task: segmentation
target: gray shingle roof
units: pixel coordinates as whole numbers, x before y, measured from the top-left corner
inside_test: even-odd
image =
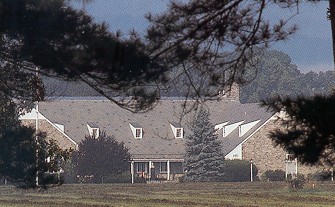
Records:
[[[184,128],[185,136],[189,134],[188,124],[192,119],[193,114],[191,113],[185,116],[180,123],[181,105],[185,102],[181,100],[161,100],[154,109],[146,113],[133,113],[127,110],[121,108],[107,100],[103,99],[93,100],[75,100],[57,100],[42,102],[39,104],[40,112],[52,122],[56,122],[65,126],[65,133],[76,142],[80,143],[88,133],[87,124],[89,122],[99,126],[100,130],[105,131],[109,135],[114,135],[117,140],[124,142],[126,146],[130,148],[130,152],[134,159],[182,159],[184,152],[184,145],[185,139],[175,139],[170,124],[171,123],[179,123]],[[204,104],[209,108],[211,115],[211,122],[215,125],[229,121],[228,124],[243,121],[247,123],[257,120],[260,120],[254,127],[241,137],[238,134],[238,129],[236,129],[226,137],[222,137],[222,132],[219,137],[222,140],[224,153],[227,154],[237,146],[244,140],[254,131],[269,119],[273,115],[257,104],[242,104],[237,101],[209,101]],[[131,131],[129,123],[136,123],[143,128],[143,139],[135,139]]]

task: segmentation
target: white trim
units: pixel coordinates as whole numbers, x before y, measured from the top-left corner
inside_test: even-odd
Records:
[[[167,180],[170,180],[170,160],[167,160]]]
[[[62,129],[57,126],[56,123],[51,122],[50,120],[39,111],[37,112],[37,111],[34,107],[31,111],[31,112],[19,116],[19,120],[35,120],[37,117],[38,116],[38,120],[45,120],[53,127],[57,130],[65,137],[72,142],[75,146],[75,150],[79,149],[78,148],[78,144],[63,131],[62,130]],[[38,113],[38,115],[36,114]]]
[[[61,132],[61,134],[71,141],[71,142],[75,144],[75,150],[79,149],[78,148],[78,144],[64,132],[60,129],[53,123],[48,119],[46,118],[45,120],[49,121],[47,122],[49,123],[60,132]]]
[[[63,133],[65,130],[65,126],[61,124],[55,123],[54,123],[57,128],[59,128]]]
[[[278,113],[276,113],[272,116],[260,126],[254,131],[246,138],[238,145],[244,146],[242,145],[247,141],[257,132],[271,120],[275,120],[276,118],[274,117],[278,116],[276,114]],[[235,151],[236,146],[235,148],[228,152],[227,155],[233,151],[234,149]],[[241,156],[243,159],[243,146],[242,148]]]
[[[166,162],[168,160],[171,162],[184,162],[184,159],[151,159],[147,158],[149,159],[132,159],[132,161],[137,162],[146,162],[150,161],[157,162]]]
[[[132,133],[135,139],[142,139],[143,137],[143,128],[139,127],[135,127],[133,124],[129,123]],[[140,130],[139,137],[138,134],[138,130]]]
[[[93,126],[95,127],[91,126],[88,122],[86,125],[87,125],[87,128],[90,136],[96,138],[98,138],[100,135],[100,131],[99,127]]]
[[[238,122],[228,125],[223,126],[223,137],[226,137],[227,136],[233,131],[240,125],[245,121],[241,121],[239,122]]]
[[[174,124],[170,123],[171,128],[175,138],[178,139],[182,139],[184,134],[184,131],[182,127],[176,126]]]
[[[214,129],[216,130],[220,130],[221,129],[230,122],[226,122],[219,124],[215,125]]]
[[[160,173],[167,173],[167,168],[169,168],[167,166],[167,162],[158,162],[160,163]],[[165,166],[164,166],[166,169],[166,170],[162,170],[162,164],[164,164],[165,163]]]
[[[131,183],[134,184],[134,161],[131,161]]]
[[[241,160],[242,158],[242,144],[240,144],[237,146],[231,151],[227,154],[225,155],[225,159],[234,160]]]
[[[22,114],[24,115],[19,115],[19,118],[17,119],[22,120],[36,120],[37,117],[37,115],[39,120],[44,120],[47,118],[44,116],[34,108],[29,112]]]
[[[239,127],[239,137],[240,137],[244,136],[247,132],[259,122],[260,122],[260,119],[258,120],[244,124],[241,124]]]
[[[242,145],[249,139],[265,125],[271,120],[277,119],[275,117],[277,113],[272,116],[260,126],[253,132],[245,139],[241,142]]]
[[[134,161],[134,162],[136,165],[136,173],[148,173],[148,171],[149,163],[147,162],[138,162]],[[139,164],[141,164],[141,170],[143,170],[144,167],[144,171],[140,171],[139,170]]]

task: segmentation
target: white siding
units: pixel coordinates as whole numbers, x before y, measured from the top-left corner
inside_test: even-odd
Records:
[[[225,159],[231,159],[229,160],[238,159],[242,159],[242,144],[239,145],[229,153],[225,156]]]

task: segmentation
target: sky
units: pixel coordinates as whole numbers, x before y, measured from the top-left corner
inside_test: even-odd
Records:
[[[299,70],[304,73],[311,71],[316,71],[314,72],[334,70],[330,21],[327,20],[326,14],[328,6],[328,1],[322,1],[318,3],[301,3],[298,11],[297,8],[289,9],[282,9],[275,5],[271,5],[267,10],[264,16],[271,22],[275,23],[281,18],[285,19],[290,18],[290,24],[297,24],[299,30],[286,41],[274,44],[271,48],[285,52],[292,58],[292,63],[297,65]],[[156,14],[165,11],[169,0],[93,0],[93,2],[84,6],[87,12],[93,16],[96,22],[106,22],[109,26],[111,33],[119,30],[126,35],[133,29],[143,35],[148,23],[144,16],[149,12]]]

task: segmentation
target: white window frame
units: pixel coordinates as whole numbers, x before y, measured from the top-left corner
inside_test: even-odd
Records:
[[[100,135],[100,130],[99,128],[95,126],[93,128],[88,122],[87,124],[88,131],[90,135],[90,136],[94,138],[98,138]]]
[[[143,137],[143,128],[139,127],[139,125],[135,123],[129,123],[132,133],[135,139],[142,139]]]
[[[140,128],[136,128],[135,131],[135,137],[138,138],[142,138],[142,129]]]
[[[176,138],[183,138],[183,128],[176,128]]]
[[[170,123],[171,128],[174,136],[175,138],[179,138],[180,139],[184,137],[184,131],[182,127],[178,126],[177,125],[177,124]]]

